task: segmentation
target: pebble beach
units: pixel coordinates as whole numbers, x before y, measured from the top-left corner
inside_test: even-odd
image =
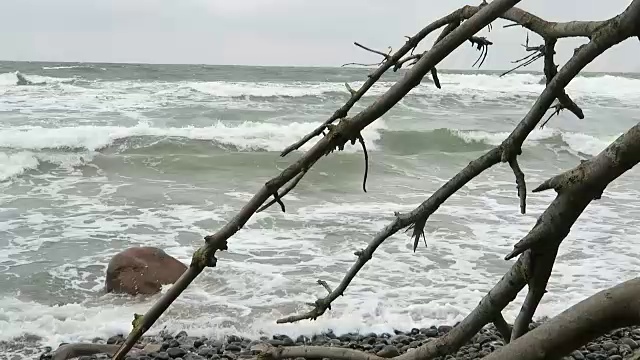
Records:
[[[355,349],[387,358],[391,358],[413,350],[448,333],[453,327],[444,325],[426,328],[414,328],[407,331],[396,330],[392,333],[356,333],[336,334],[331,331],[308,336],[302,335],[295,338],[285,335],[275,335],[258,339],[251,339],[235,335],[231,335],[221,339],[189,336],[185,330],[175,334],[162,333],[156,336],[143,338],[136,347],[146,350],[138,355],[127,355],[129,360],[171,360],[235,360],[256,358],[257,352],[251,349],[255,344],[268,343],[273,346],[302,346],[307,345],[316,346],[339,347]],[[563,360],[624,360],[640,347],[640,326],[618,329],[598,338],[568,355]],[[483,358],[506,344],[492,324],[484,328],[456,353],[440,359],[447,360],[468,360]],[[124,335],[116,335],[107,339],[95,338],[94,343],[120,344],[124,342]],[[80,356],[80,360],[109,359],[107,355]],[[48,359],[52,349],[46,348],[39,359]],[[534,323],[531,328],[537,327],[540,323]]]

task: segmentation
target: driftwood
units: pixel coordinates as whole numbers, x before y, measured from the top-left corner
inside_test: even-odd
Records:
[[[206,244],[194,254],[189,268],[144,316],[135,316],[131,333],[114,355],[114,359],[123,359],[136,342],[181,293],[205,268],[216,266],[215,252],[227,250],[227,240],[243,227],[252,215],[276,203],[285,211],[283,199],[318,160],[336,150],[342,150],[347,142],[364,144],[361,131],[392,108],[430,72],[437,87],[440,86],[435,65],[468,40],[481,51],[477,62],[482,63],[492,42],[475,34],[498,18],[506,19],[541,36],[545,42],[539,51],[544,58],[545,88],[524,118],[503,142],[472,162],[415,209],[407,214],[396,214],[395,220],[380,231],[365,249],[356,252],[357,260],[335,289],[325,282],[317,281],[330,293],[317,301],[310,312],[279,319],[279,323],[315,319],[330,309],[331,303],[345,292],[349,284],[387,238],[403,229],[413,229],[414,252],[421,237],[425,239],[424,228],[427,220],[451,195],[484,171],[501,162],[509,164],[515,176],[521,212],[526,212],[526,182],[517,160],[525,140],[556,101],[555,113],[566,108],[580,118],[584,117],[581,109],[567,95],[564,88],[584,67],[609,48],[640,33],[640,0],[633,0],[626,10],[616,17],[601,21],[548,22],[514,6],[520,0],[496,0],[476,6],[465,6],[430,24],[412,37],[395,53],[378,51],[362,45],[356,45],[383,58],[378,67],[357,91],[346,84],[350,97],[347,102],[315,130],[282,152],[282,157],[299,148],[316,136],[325,134],[316,144],[277,176],[267,182],[229,222],[214,234],[205,237]],[[597,199],[608,184],[637,163],[640,152],[640,134],[637,124],[596,157],[565,173],[548,180],[533,191],[553,189],[559,194],[526,236],[517,244],[507,258],[519,257],[512,267],[467,317],[444,336],[398,357],[405,359],[429,359],[453,353],[488,323],[493,321],[509,345],[493,356],[509,356],[510,351],[519,354],[542,341],[556,330],[526,332],[546,287],[559,246],[581,213],[593,199]],[[262,348],[263,355],[278,358],[296,357],[350,359],[378,359],[375,355],[349,349],[306,347]],[[349,111],[388,69],[396,70],[408,66],[403,77],[372,104],[353,116],[347,117]],[[571,59],[558,70],[553,59],[556,40],[564,37],[587,37],[589,42],[577,49]],[[568,342],[557,350],[545,350],[540,359],[559,354],[596,334],[587,322],[576,321],[571,333],[563,335]],[[501,312],[527,284],[529,290],[513,328],[503,319]],[[611,290],[618,304],[630,303],[628,292],[637,291],[637,283],[625,283]],[[445,27],[431,49],[421,54],[413,54],[414,50],[426,36],[441,27]],[[582,309],[603,312],[593,316],[616,316],[615,310],[583,305]],[[572,310],[583,302],[552,320],[562,324],[573,319]],[[264,205],[271,196],[274,200]],[[542,344],[544,350],[550,345]]]
[[[580,302],[539,326],[530,332],[485,357],[486,360],[556,360],[585,344],[590,340],[617,328],[640,324],[640,278],[636,278],[600,292]],[[267,344],[258,344],[253,349],[261,352],[266,359],[280,359],[300,357],[313,358],[329,358],[337,360],[382,360],[386,358],[363,352],[357,350],[333,347],[274,347]],[[442,342],[438,339],[419,349],[424,351],[411,351],[393,359],[399,360],[428,359],[434,356],[426,352],[422,349],[427,347],[435,352],[438,345],[431,345]],[[448,353],[446,348],[440,355]]]
[[[506,352],[512,344],[518,344],[515,340],[525,334],[534,312],[544,293],[558,247],[582,212],[591,201],[600,197],[606,186],[640,161],[640,122],[617,139],[598,155],[590,160],[583,162],[575,168],[546,181],[533,191],[541,191],[553,189],[559,194],[539,218],[533,229],[519,242],[515,245],[515,250],[506,257],[523,253],[511,269],[468,316],[444,336],[426,344],[409,353],[401,355],[398,359],[430,359],[452,353],[466,343],[485,325],[495,319],[529,281],[529,290],[510,336],[512,342],[504,348]],[[307,351],[334,359],[351,360],[363,359],[372,355],[352,349],[347,353],[321,347],[292,347],[276,352],[269,351],[269,355],[277,359],[301,356],[301,352]],[[573,333],[565,335],[568,340],[575,338],[585,342],[605,333],[591,333],[606,328],[597,322],[593,322],[597,328],[586,334]],[[617,327],[634,324],[640,324],[640,307],[636,309],[637,316]],[[628,291],[635,291],[634,296],[640,299],[640,283]],[[568,352],[582,345],[560,347]],[[586,319],[596,315],[589,312],[579,314]],[[500,322],[501,332],[506,332],[504,322]],[[566,354],[554,349],[553,354]],[[546,359],[546,357],[531,357],[531,359]],[[616,326],[616,319],[611,319]]]
[[[61,346],[57,349],[49,356],[45,357],[51,360],[64,360],[84,356],[89,356],[97,354],[105,354],[111,356],[115,354],[120,347],[120,345],[108,344],[80,343],[74,344],[66,344]],[[138,349],[132,349],[130,353],[132,355],[141,355],[146,353],[145,351]]]

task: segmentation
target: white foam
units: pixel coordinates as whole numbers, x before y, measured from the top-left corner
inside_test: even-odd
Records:
[[[539,127],[532,131],[525,141],[524,146],[537,146],[542,141],[558,136],[566,143],[570,151],[592,155],[596,155],[609,145],[618,136],[610,136],[601,139],[587,134],[572,132],[566,132],[550,127],[545,127],[541,129]],[[500,144],[509,136],[510,132],[492,132],[480,131],[458,130],[452,132],[468,143],[480,142],[495,146]]]
[[[140,136],[169,137],[176,137],[195,140],[211,140],[222,144],[235,146],[243,150],[256,150],[281,151],[286,144],[293,143],[314,129],[319,124],[313,123],[300,123],[296,122],[284,124],[248,122],[233,124],[218,122],[211,126],[205,127],[195,127],[191,126],[181,128],[171,127],[165,128],[153,127],[146,123],[141,123],[132,127],[110,126],[87,126],[48,128],[32,126],[27,126],[5,129],[0,129],[0,147],[25,150],[62,149],[83,149],[94,151],[106,148],[117,140]],[[383,120],[378,120],[365,130],[365,137],[368,147],[375,149],[375,141],[380,138],[378,130],[385,127]],[[359,151],[357,146],[347,146],[346,151]],[[309,148],[314,142],[303,148]]]
[[[0,181],[2,181],[22,174],[28,170],[37,168],[39,162],[32,152],[24,152],[9,154],[0,151]]]
[[[37,75],[27,74],[23,74],[26,78],[34,83],[47,83],[47,84],[68,82],[75,80],[72,78],[67,78],[53,77]],[[0,73],[0,86],[16,86],[17,81],[16,72],[11,72],[7,73]]]
[[[617,138],[617,136],[610,137],[607,139],[601,139],[588,135],[580,133],[563,133],[562,138],[572,150],[590,155],[596,155],[606,148],[607,146]]]
[[[447,93],[478,95],[484,98],[489,98],[497,93],[512,94],[524,94],[537,95],[544,90],[545,85],[539,83],[543,75],[526,73],[514,73],[503,76],[484,74],[454,74],[445,72],[439,75],[443,89],[436,89],[428,84],[419,87],[411,92],[429,94],[442,92]],[[584,96],[615,98],[623,102],[631,104],[640,99],[640,79],[629,78],[621,76],[607,75],[599,76],[578,76],[571,81],[566,90],[577,98]]]
[[[299,97],[304,96],[318,96],[328,92],[342,92],[347,93],[343,84],[327,82],[301,82],[283,83],[261,82],[229,82],[218,81],[214,82],[189,82],[183,85],[212,96],[221,97],[262,96],[260,97],[279,96]]]

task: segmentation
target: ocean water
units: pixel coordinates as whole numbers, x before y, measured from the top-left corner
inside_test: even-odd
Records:
[[[343,82],[355,88],[366,79],[367,69],[99,64],[5,63],[0,63],[0,346],[3,354],[27,354],[38,347],[129,332],[133,313],[144,313],[160,295],[134,298],[103,293],[105,267],[112,255],[131,245],[156,245],[187,264],[205,235],[213,233],[235,214],[261,185],[302,154],[297,151],[282,159],[278,152],[317,126],[349,98]],[[408,212],[472,160],[505,138],[543,90],[540,73],[515,73],[500,78],[496,72],[442,71],[440,91],[427,78],[391,111],[363,132],[371,157],[367,194],[361,190],[364,161],[358,144],[322,159],[286,199],[287,213],[276,207],[256,215],[229,243],[229,251],[219,254],[218,267],[206,270],[157,323],[150,333],[164,329],[208,336],[312,333],[328,329],[336,331],[386,331],[460,321],[513,263],[502,258],[529,229],[554,196],[552,192],[528,195],[528,214],[520,215],[513,175],[507,165],[495,166],[464,187],[431,217],[426,227],[427,245],[412,253],[410,238],[402,232],[386,241],[346,291],[320,320],[277,325],[277,318],[308,310],[306,304],[325,294],[317,278],[336,286],[355,259],[353,252],[366,246],[375,233],[392,220],[394,211]],[[537,315],[554,315],[595,292],[635,276],[640,262],[640,186],[638,170],[632,170],[611,184],[601,199],[589,206],[563,244],[546,295]],[[583,74],[570,83],[569,93],[586,112],[583,121],[566,112],[529,136],[520,160],[529,188],[601,151],[613,139],[640,120],[640,74]],[[400,77],[392,72],[375,86],[351,114],[371,103]],[[514,319],[525,292],[504,312],[508,321]],[[15,71],[20,71],[36,85],[17,87]]]

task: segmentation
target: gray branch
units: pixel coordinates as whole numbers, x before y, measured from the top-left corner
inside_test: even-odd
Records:
[[[636,278],[602,291],[576,304],[518,339],[490,354],[483,359],[487,360],[552,360],[559,359],[593,339],[615,329],[640,324],[640,278]]]
[[[426,53],[406,75],[383,94],[378,100],[350,119],[342,119],[334,128],[299,159],[284,170],[277,176],[267,182],[231,220],[215,233],[205,237],[206,245],[196,251],[189,268],[176,282],[152,307],[142,318],[139,325],[134,327],[123,345],[115,355],[114,360],[122,360],[137,341],[155,322],[170,305],[203,270],[207,266],[215,266],[214,253],[227,248],[226,240],[239,231],[267,199],[304,169],[309,169],[323,156],[338,148],[343,147],[349,140],[358,136],[362,130],[387,112],[411,90],[418,85],[427,72],[470,37],[520,0],[496,0],[484,7]],[[446,19],[442,25],[449,23],[451,19]],[[433,31],[441,26],[434,27]]]

